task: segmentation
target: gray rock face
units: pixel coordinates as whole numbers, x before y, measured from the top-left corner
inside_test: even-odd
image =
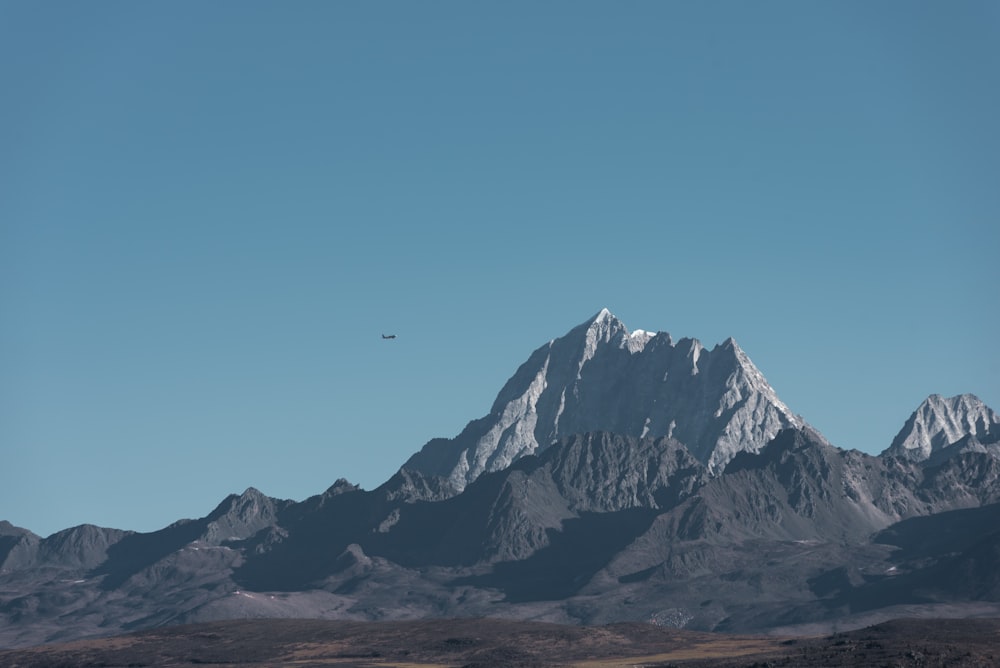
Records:
[[[39,567],[51,567],[73,569],[87,569],[96,567],[107,559],[109,548],[133,532],[99,527],[86,524],[60,531],[46,538],[42,538],[29,531],[15,527],[6,522],[0,522],[0,573]]]
[[[559,439],[590,432],[605,432],[634,437],[668,437],[679,441],[714,474],[739,452],[756,452],[782,428],[803,426],[803,421],[786,407],[748,357],[731,338],[708,351],[698,340],[685,338],[674,342],[668,333],[631,332],[605,308],[588,321],[536,350],[499,392],[489,415],[470,423],[456,439],[434,439],[405,463],[403,468],[445,478],[458,491],[485,472],[502,470],[521,457],[543,451]]]
[[[6,521],[0,521],[0,574],[36,563],[41,538],[28,530],[13,525]]]
[[[94,526],[85,524],[58,532],[42,540],[40,545],[39,556],[39,563],[70,568],[88,569],[97,567],[107,559],[109,549],[132,532]]]
[[[948,398],[935,394],[927,398],[908,419],[889,447],[883,454],[913,461],[934,463],[958,451],[992,452],[996,449],[988,447],[1000,438],[1000,416],[972,394],[963,394]],[[951,447],[962,442],[958,448]]]
[[[574,512],[616,512],[638,508],[659,509],[674,506],[708,479],[703,465],[692,457],[685,447],[678,442],[665,437],[657,439],[628,437],[601,432],[573,436],[546,451],[542,458],[543,465],[561,495]]]
[[[205,529],[199,540],[211,545],[220,545],[228,541],[245,539],[255,535],[258,531],[276,524],[279,511],[288,504],[271,498],[251,487],[241,495],[229,495],[207,518]]]

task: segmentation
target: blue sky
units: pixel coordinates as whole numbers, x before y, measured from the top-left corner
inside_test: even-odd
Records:
[[[341,476],[373,489],[431,437],[451,436],[488,411],[497,391],[532,350],[607,307],[629,326],[698,338],[709,347],[734,335],[788,405],[840,446],[878,453],[927,394],[972,392],[1000,410],[1000,264],[1000,6],[993,2],[513,2],[0,2],[0,517],[44,535],[84,522],[143,531],[207,513],[226,495],[254,485],[271,496],[299,499],[321,492]]]

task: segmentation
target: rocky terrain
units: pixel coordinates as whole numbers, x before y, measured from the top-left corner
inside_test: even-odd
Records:
[[[898,617],[955,618],[1000,616],[1000,462],[996,414],[972,395],[928,398],[905,423],[895,441],[879,456],[834,447],[785,406],[733,340],[706,351],[697,341],[629,330],[606,311],[536,351],[500,392],[491,414],[473,422],[455,439],[431,441],[382,486],[367,492],[341,479],[324,492],[298,503],[271,498],[254,489],[226,498],[208,515],[144,534],[83,525],[44,538],[0,521],[0,647],[18,647],[168,626],[236,619],[423,620],[438,618],[484,618],[595,625],[636,621],[662,628],[735,633],[824,634],[859,628]]]

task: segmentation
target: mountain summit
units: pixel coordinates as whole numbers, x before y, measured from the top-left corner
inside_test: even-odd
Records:
[[[918,462],[935,461],[947,456],[952,451],[968,449],[983,450],[986,445],[1000,441],[1000,416],[973,394],[963,394],[947,398],[934,394],[923,401],[906,422],[889,447],[883,454],[891,455]],[[975,443],[964,443],[974,438]]]
[[[593,317],[534,351],[500,391],[488,415],[472,422],[454,439],[433,439],[403,465],[403,469],[445,478],[459,491],[483,473],[504,469],[517,459],[546,450],[554,442],[573,435],[602,431],[634,437],[669,437],[680,442],[715,474],[740,451],[756,452],[784,427],[802,427],[804,422],[783,404],[766,380],[732,338],[708,351],[697,339],[683,338],[675,342],[666,332],[631,331],[609,311],[604,308]]]

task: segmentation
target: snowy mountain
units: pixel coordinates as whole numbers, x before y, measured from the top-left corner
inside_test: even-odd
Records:
[[[960,451],[998,451],[996,446],[1000,438],[1000,416],[973,394],[963,394],[948,398],[935,394],[923,401],[910,417],[884,454],[920,462],[928,461],[934,463]]]
[[[804,422],[787,408],[746,354],[731,338],[709,350],[696,339],[683,338],[675,342],[666,332],[631,331],[604,308],[594,317],[534,351],[499,393],[488,416],[470,423],[455,439],[434,439],[406,462],[402,468],[445,478],[458,492],[484,472],[502,470],[521,457],[546,450],[554,441],[573,435],[600,431],[635,437],[669,437],[680,442],[713,473],[717,473],[739,452],[756,452],[784,427],[802,427]]]
[[[368,492],[340,478],[327,491],[299,502],[271,498],[253,488],[229,496],[207,515],[144,534],[82,524],[44,538],[0,520],[0,646],[22,646],[176,624],[249,617],[324,618],[368,620],[490,616],[592,624],[637,620],[703,630],[802,633],[851,628],[900,616],[1000,616],[1000,419],[975,396],[930,397],[917,408],[891,446],[878,456],[837,448],[791,413],[732,338],[708,351],[696,340],[628,329],[605,309],[591,319],[535,351],[501,390],[489,415],[470,423],[457,438],[431,441],[384,484]]]

